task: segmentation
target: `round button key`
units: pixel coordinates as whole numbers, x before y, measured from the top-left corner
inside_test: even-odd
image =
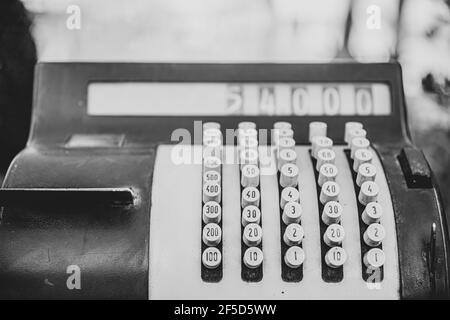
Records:
[[[348,139],[348,146],[351,147],[352,140],[355,138],[366,138],[367,132],[363,128],[359,129],[358,128],[354,128],[354,129],[349,130]]]
[[[221,159],[222,157],[222,151],[223,149],[221,145],[219,146],[204,146],[203,149],[202,155],[204,160],[205,159],[209,157],[215,157]]]
[[[339,196],[340,190],[340,189],[339,185],[335,182],[331,181],[326,181],[322,186],[320,194],[320,201],[323,205],[324,204],[330,201],[337,201]]]
[[[263,234],[261,226],[255,223],[251,223],[246,225],[243,232],[243,242],[248,246],[256,246],[260,244],[262,240],[262,236]]]
[[[299,191],[295,188],[291,187],[287,187],[282,190],[281,195],[280,203],[280,207],[284,209],[285,205],[289,202],[299,202]]]
[[[238,124],[238,129],[256,129],[256,124],[255,122],[243,121]]]
[[[294,152],[295,144],[295,140],[292,138],[280,138],[278,142],[278,152],[285,149],[293,150]]]
[[[305,254],[303,249],[297,246],[293,246],[288,249],[285,254],[284,259],[286,265],[291,268],[296,268],[300,267],[303,263],[305,259]]]
[[[373,159],[373,152],[367,149],[359,149],[355,151],[353,167],[354,172],[358,172],[359,167],[363,164],[366,163],[371,163]]]
[[[330,181],[335,181],[336,177],[337,177],[338,171],[337,167],[333,164],[327,163],[321,166],[319,170],[319,174],[318,181],[319,186],[322,187],[325,182]]]
[[[368,149],[370,146],[370,142],[368,139],[361,137],[356,137],[351,140],[351,158],[354,159],[355,153],[357,150],[364,149]]]
[[[281,170],[282,166],[286,164],[295,164],[297,159],[297,154],[294,150],[288,149],[282,149],[278,154],[278,170]]]
[[[318,137],[314,137],[312,141],[312,156],[317,159],[318,153],[320,150],[325,149],[331,149],[333,146],[333,140],[330,139],[330,138],[323,136],[316,136]]]
[[[301,205],[297,202],[288,202],[284,207],[282,215],[282,219],[285,224],[288,225],[292,223],[299,223],[301,218],[302,213],[302,209]]]
[[[204,158],[203,162],[204,172],[211,171],[215,171],[219,173],[220,173],[221,167],[222,162],[221,162],[220,158],[213,156],[209,156],[205,158]]]
[[[364,242],[369,246],[371,247],[375,247],[381,244],[385,237],[385,230],[384,228],[381,224],[375,223],[371,224],[370,224],[366,230],[363,235]]]
[[[292,127],[291,123],[283,121],[278,121],[273,124],[273,128],[276,129],[292,129]]]
[[[342,226],[338,224],[332,224],[327,227],[327,228],[324,234],[324,241],[327,245],[331,247],[340,245],[342,242],[345,236],[345,232],[343,226]]]
[[[218,148],[222,146],[222,139],[221,137],[211,136],[204,136],[203,139],[203,144],[205,148]]]
[[[221,207],[219,203],[213,201],[209,201],[203,205],[202,215],[204,223],[206,224],[211,223],[219,223],[221,220]]]
[[[284,233],[283,238],[284,242],[289,246],[298,245],[302,242],[304,235],[304,231],[301,225],[300,225],[296,223],[292,223],[287,226]]]
[[[332,268],[338,268],[342,266],[343,266],[347,259],[347,255],[345,250],[343,248],[339,247],[333,247],[328,250],[325,256],[325,261],[328,266]]]
[[[252,138],[257,139],[258,133],[256,129],[257,128],[239,128],[238,131],[238,141],[243,140],[241,139]]]
[[[324,122],[310,122],[309,127],[309,141],[312,143],[313,138],[317,136],[326,136],[327,134],[327,124]]]
[[[376,176],[376,168],[373,164],[369,163],[365,163],[361,165],[360,165],[357,172],[356,185],[361,186],[364,182],[369,181],[374,181]]]
[[[350,131],[354,129],[363,129],[363,124],[359,122],[346,122],[345,125],[345,129],[344,140],[348,145],[351,140],[350,139]]]
[[[260,223],[261,215],[260,209],[255,206],[251,205],[246,207],[245,207],[242,212],[241,222],[244,227],[248,225],[249,224],[254,223],[258,224]]]
[[[279,144],[279,140],[283,138],[293,138],[294,134],[293,130],[290,128],[286,128],[288,127],[284,128],[274,128],[271,133],[272,133],[272,141],[273,145],[277,146]]]
[[[373,248],[366,252],[363,258],[363,261],[367,268],[371,269],[375,269],[379,268],[384,265],[385,261],[385,256],[384,251],[378,248]]]
[[[379,187],[378,186],[375,182],[371,181],[367,181],[363,183],[362,183],[358,197],[359,202],[364,205],[366,205],[370,202],[375,202],[378,196],[379,191]]]
[[[365,224],[369,225],[373,223],[378,223],[380,220],[383,212],[382,208],[380,204],[376,202],[371,202],[366,205],[366,206],[362,214],[362,219]]]
[[[220,184],[221,179],[221,175],[219,172],[215,171],[205,171],[203,175],[203,182],[206,183],[215,183]]]
[[[240,139],[239,144],[242,150],[249,149],[255,149],[255,151],[258,147],[258,141],[256,138],[252,137],[242,137],[244,138]]]
[[[249,268],[252,269],[259,267],[263,262],[263,254],[262,250],[257,247],[250,247],[245,251],[243,259],[244,264]]]
[[[209,223],[204,226],[203,231],[202,238],[204,243],[208,246],[215,246],[220,243],[222,235],[222,231],[220,227],[220,226],[215,223]]]
[[[258,153],[257,149],[245,149],[240,152],[240,158],[241,170],[245,165],[249,165],[249,164],[253,165],[257,165],[258,163]]]
[[[213,269],[217,268],[220,264],[222,260],[222,255],[220,251],[220,250],[215,247],[208,247],[203,251],[202,256],[202,262],[205,267],[209,269]]]
[[[259,185],[260,177],[260,172],[259,168],[255,165],[246,165],[242,168],[241,175],[241,184],[244,188],[247,187],[256,187]]]
[[[322,149],[318,151],[317,156],[316,170],[319,171],[322,165],[327,164],[325,163],[334,164],[336,156],[335,152],[333,150],[329,149]]]
[[[203,202],[206,203],[210,201],[214,201],[220,203],[221,201],[221,189],[220,184],[216,183],[205,183],[203,186]]]
[[[242,208],[246,208],[245,207],[250,205],[254,205],[259,207],[260,199],[260,193],[258,189],[254,187],[247,187],[242,190],[241,204]]]
[[[297,186],[298,182],[299,169],[298,168],[295,164],[287,163],[281,167],[280,174],[280,180],[279,182],[282,187],[293,187]]]
[[[219,129],[220,131],[220,123],[216,122],[206,122],[204,123],[203,124],[203,128],[204,130],[211,129]]]
[[[328,201],[324,206],[321,217],[323,222],[327,225],[335,224],[340,222],[343,211],[343,207],[342,206],[339,202],[333,201]]]

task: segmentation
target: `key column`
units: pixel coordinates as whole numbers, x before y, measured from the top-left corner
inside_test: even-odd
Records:
[[[202,261],[201,272],[202,279],[207,282],[217,282],[221,280],[223,275],[222,250],[223,250],[222,241],[222,134],[218,123],[209,122],[203,124],[202,172],[202,209],[201,228],[202,232],[201,237],[202,241],[201,250],[202,252],[201,257]]]
[[[264,261],[262,239],[263,237],[260,194],[260,175],[258,145],[258,136],[255,123],[251,122],[241,122],[238,127],[238,146],[240,174],[241,197],[240,201],[241,207],[241,235],[242,239],[241,244],[241,277],[244,281],[251,282],[257,282],[262,280],[263,274],[263,259]]]
[[[322,260],[322,277],[325,282],[340,282],[343,278],[343,266],[347,259],[347,255],[345,250],[342,246],[342,242],[345,236],[345,232],[344,228],[341,224],[341,218],[343,214],[343,206],[339,203],[340,185],[335,181],[338,174],[338,169],[335,164],[336,155],[333,149],[333,141],[327,137],[327,125],[322,122],[310,122],[309,134],[311,145],[311,159],[315,169],[315,174],[317,182],[318,202],[320,221],[321,252]]]
[[[350,149],[346,152],[349,164],[353,172],[354,186],[357,196],[360,233],[362,276],[365,281],[376,282],[382,281],[384,274],[383,266],[385,262],[385,255],[382,249],[382,245],[385,235],[385,230],[380,221],[383,212],[383,208],[377,201],[379,190],[378,186],[375,180],[377,173],[376,167],[372,163],[374,155],[370,147],[370,142],[367,138],[367,133],[359,123],[356,127],[350,124],[346,124],[345,136]]]
[[[278,176],[277,174],[280,202],[281,263],[282,279],[287,282],[298,282],[302,280],[303,276],[303,263],[305,259],[305,254],[302,245],[304,235],[304,231],[301,224],[302,208],[300,201],[298,185],[299,173],[299,169],[297,165],[297,154],[295,148],[294,132],[290,123],[286,122],[275,122],[272,132],[272,143],[276,148]]]

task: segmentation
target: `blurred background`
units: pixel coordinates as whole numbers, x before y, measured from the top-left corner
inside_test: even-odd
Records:
[[[215,0],[22,0],[23,4],[29,13],[32,22],[31,31],[36,45],[38,61],[214,61],[327,62],[336,59],[355,59],[362,62],[386,61],[396,59],[402,64],[409,119],[415,143],[423,149],[441,185],[441,191],[446,199],[446,212],[450,212],[450,103],[450,0]]]

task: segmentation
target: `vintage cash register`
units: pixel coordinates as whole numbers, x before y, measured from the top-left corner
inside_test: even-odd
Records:
[[[449,296],[448,235],[445,217],[435,180],[422,152],[412,144],[408,130],[400,66],[394,63],[378,64],[168,64],[114,63],[40,63],[36,70],[33,119],[27,147],[12,161],[0,192],[1,217],[0,234],[0,298],[92,299],[386,299],[445,298]]]

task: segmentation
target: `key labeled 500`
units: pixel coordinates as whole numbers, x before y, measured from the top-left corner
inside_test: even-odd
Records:
[[[276,311],[277,305],[235,305],[232,304],[228,305],[219,305],[217,313],[219,315],[274,315]]]

